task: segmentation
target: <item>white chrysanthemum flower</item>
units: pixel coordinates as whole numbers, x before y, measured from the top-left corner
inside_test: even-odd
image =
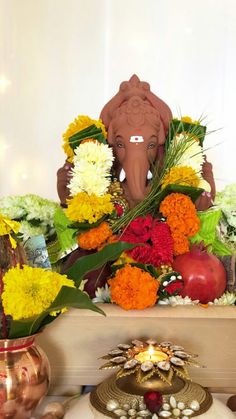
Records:
[[[180,133],[175,136],[173,140],[175,144],[179,144],[181,142],[186,142],[186,147],[182,155],[178,161],[177,166],[189,166],[193,168],[196,172],[196,173],[200,173],[202,169],[202,166],[204,162],[204,160],[202,148],[198,141],[189,137],[187,133]]]
[[[227,223],[231,226],[235,228],[236,228],[236,184],[232,184],[227,186],[226,186],[224,190],[221,192],[217,192],[215,200],[215,205],[219,206],[223,212],[227,220]]]
[[[176,296],[171,296],[162,300],[159,300],[158,303],[160,305],[169,305],[173,306],[182,305],[195,305],[199,303],[199,300],[190,300],[192,299],[187,296],[185,297],[184,298],[178,295]]]
[[[19,233],[22,233],[23,240],[24,240],[35,235],[44,234],[47,238],[54,233],[54,215],[56,210],[59,206],[59,204],[50,200],[41,197],[33,194],[29,194],[21,196],[11,196],[0,199],[0,213],[14,220],[19,220],[21,223],[21,227]]]
[[[89,194],[93,193],[98,196],[104,195],[107,191],[110,184],[110,172],[114,158],[112,150],[108,145],[96,142],[89,141],[82,144],[75,150],[75,154],[73,162],[74,166],[72,170],[72,177],[68,186],[72,197],[81,192],[85,192]]]
[[[8,196],[1,199],[0,200],[0,213],[8,218],[16,220],[22,218],[27,212],[24,206],[23,199],[22,201],[22,196]]]
[[[236,294],[234,292],[230,292],[226,291],[219,299],[215,299],[214,301],[209,303],[211,305],[224,305],[222,306],[229,305],[234,305],[236,301]]]
[[[98,165],[102,168],[103,166],[106,170],[110,170],[111,167],[113,162],[114,158],[112,151],[112,150],[107,144],[99,143],[100,142],[87,141],[76,148],[75,152],[74,165],[78,161],[86,160],[87,162]]]
[[[29,223],[31,222],[25,221],[21,221],[20,226],[19,234],[20,234],[22,240],[25,241],[29,239],[31,237],[39,235],[46,235],[47,229],[45,226],[31,226],[33,225]]]
[[[96,297],[91,300],[95,303],[109,303],[111,302],[110,289],[108,285],[109,284],[105,284],[105,287],[99,288],[99,286],[95,292]]]

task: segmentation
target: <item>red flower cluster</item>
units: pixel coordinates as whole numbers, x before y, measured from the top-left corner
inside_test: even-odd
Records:
[[[138,217],[129,224],[120,237],[120,240],[135,244],[136,243],[143,243],[143,246],[137,246],[128,252],[132,258],[138,262],[145,264],[151,264],[156,267],[158,267],[163,264],[171,264],[173,260],[173,239],[172,239],[169,227],[167,223],[161,222],[157,219],[154,219],[150,214],[144,217]]]

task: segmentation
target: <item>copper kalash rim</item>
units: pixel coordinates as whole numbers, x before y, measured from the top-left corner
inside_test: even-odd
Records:
[[[108,417],[117,418],[116,414],[107,410],[106,406],[109,400],[117,400],[121,404],[131,404],[136,399],[139,403],[143,403],[143,395],[149,390],[162,392],[164,403],[168,402],[170,396],[174,396],[177,402],[182,402],[187,403],[193,400],[198,400],[200,407],[200,409],[192,414],[191,417],[198,416],[208,411],[211,406],[213,401],[211,395],[207,389],[198,384],[176,376],[173,380],[172,385],[167,387],[160,379],[156,378],[151,379],[142,384],[137,384],[130,376],[117,379],[116,375],[113,375],[97,386],[97,388],[91,393],[90,398],[91,405],[98,411]]]

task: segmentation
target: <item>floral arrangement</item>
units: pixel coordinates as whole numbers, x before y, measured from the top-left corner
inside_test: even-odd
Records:
[[[197,299],[182,293],[185,283],[180,272],[175,273],[174,262],[179,256],[191,253],[191,245],[204,242],[217,256],[230,255],[232,252],[217,233],[217,227],[220,221],[221,213],[213,210],[198,212],[194,203],[203,192],[209,196],[211,188],[202,175],[202,168],[205,160],[203,148],[203,143],[207,128],[202,126],[200,121],[193,121],[188,117],[172,120],[166,142],[166,150],[162,167],[154,168],[150,194],[134,208],[129,209],[123,195],[122,187],[112,173],[114,158],[112,150],[106,142],[107,133],[102,122],[93,120],[86,116],[79,116],[69,127],[63,137],[67,159],[72,165],[68,187],[70,191],[67,209],[57,209],[55,223],[58,240],[64,251],[75,244],[87,251],[98,251],[104,248],[112,263],[112,272],[104,288],[98,288],[95,292],[94,302],[113,302],[125,309],[143,309],[157,304],[192,304],[201,303],[201,298]],[[130,243],[130,248],[123,252],[118,260],[109,252],[112,243]],[[225,304],[235,302],[234,295],[222,294],[211,297],[213,302]],[[73,275],[76,276],[76,262],[73,268]],[[234,216],[231,210],[231,221]],[[218,194],[218,205],[220,199]]]
[[[56,210],[60,206],[56,203],[32,194],[28,194],[23,196],[9,196],[0,199],[0,213],[6,217],[19,222],[19,227],[18,236],[22,241],[26,241],[30,237],[43,234],[47,241],[51,239],[55,233],[54,224],[54,215]]]
[[[82,260],[78,261],[77,267],[79,274],[73,280],[73,270],[65,275],[46,269],[32,267],[25,264],[24,259],[18,257],[18,253],[21,246],[17,240],[17,234],[21,224],[0,215],[0,339],[9,339],[29,336],[37,333],[54,320],[59,314],[64,312],[68,307],[85,308],[104,314],[102,310],[98,307],[94,305],[88,295],[83,290],[83,283],[84,277],[89,271],[101,266],[108,261],[110,257],[104,249],[94,255],[85,256]],[[123,251],[131,247],[131,245],[119,243],[113,243],[111,251],[117,259]]]

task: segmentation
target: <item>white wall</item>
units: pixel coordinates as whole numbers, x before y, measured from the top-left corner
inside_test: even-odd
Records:
[[[231,0],[0,0],[0,196],[11,194],[36,193],[45,197],[56,198],[56,172],[65,159],[61,146],[61,135],[76,115],[85,114],[97,119],[103,105],[117,92],[120,82],[128,79],[134,73],[151,84],[152,91],[168,103],[175,115],[179,113],[197,118],[202,114],[206,115],[210,130],[223,128],[207,138],[208,155],[214,166],[218,189],[231,182],[236,182],[235,162],[236,142],[235,128],[236,62],[236,0]]]

